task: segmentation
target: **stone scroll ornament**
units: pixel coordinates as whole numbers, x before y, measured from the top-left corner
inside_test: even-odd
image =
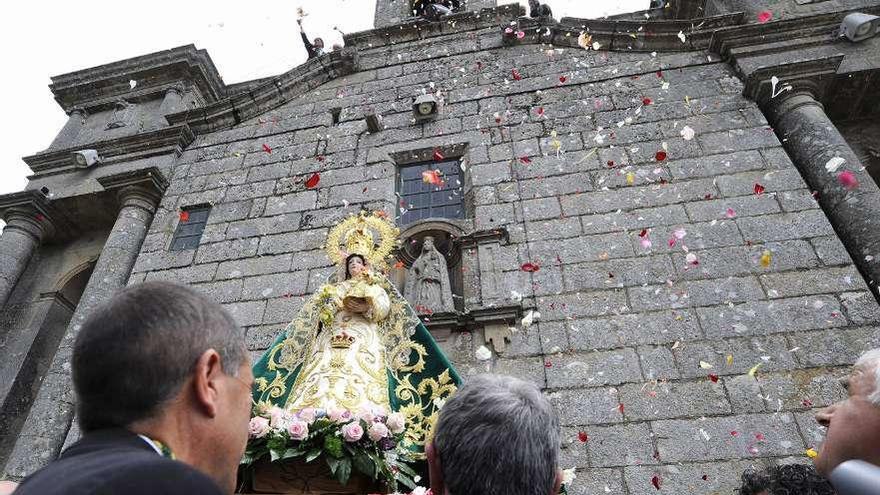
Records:
[[[406,297],[416,310],[421,314],[440,313],[450,313],[455,311],[449,275],[445,257],[436,249],[433,236],[426,236],[423,242],[421,254],[408,271],[405,292]]]
[[[401,445],[417,459],[424,459],[424,445],[431,439],[440,408],[461,382],[459,375],[438,346],[412,307],[380,270],[387,268],[387,258],[397,244],[398,230],[379,212],[371,214],[361,212],[342,221],[329,232],[325,250],[338,269],[319,290],[305,301],[303,307],[254,366],[255,385],[253,392],[256,412],[279,407],[294,415],[303,410],[339,414],[340,409],[356,412],[372,405],[383,411],[399,412],[405,417],[406,425]],[[357,273],[349,268],[356,257],[365,265],[364,271]],[[352,297],[363,305],[360,314],[349,302]]]

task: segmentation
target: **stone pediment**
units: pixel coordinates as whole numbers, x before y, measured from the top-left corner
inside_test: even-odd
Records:
[[[193,44],[175,48],[52,77],[50,87],[59,105],[67,112],[77,107],[92,111],[107,107],[122,97],[131,101],[150,97],[163,92],[169,87],[181,84],[197,88],[202,100],[209,103],[224,98],[225,86],[207,51],[203,49],[196,49]],[[133,79],[137,84],[133,89],[130,84]]]

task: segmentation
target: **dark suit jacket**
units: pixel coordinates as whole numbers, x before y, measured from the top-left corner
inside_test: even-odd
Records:
[[[186,464],[163,457],[137,435],[122,429],[109,429],[89,433],[61,454],[58,459],[29,477],[15,490],[15,495],[51,495],[55,494],[78,495],[123,495],[196,494],[219,495],[223,492],[210,478]]]

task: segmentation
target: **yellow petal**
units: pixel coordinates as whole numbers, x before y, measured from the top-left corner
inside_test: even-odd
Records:
[[[733,362],[733,356],[731,355],[727,355],[726,360],[728,366],[732,366]]]
[[[626,181],[628,185],[633,185],[635,180],[635,173],[631,172],[630,172],[626,174]]]
[[[818,456],[818,452],[814,449],[812,448],[808,448],[805,453],[808,457],[812,459],[817,457]]]
[[[749,370],[748,375],[748,376],[753,377],[754,377],[756,373],[760,366],[762,366],[763,363],[758,363],[758,364],[754,366]]]
[[[772,255],[771,251],[767,250],[765,250],[760,258],[760,262],[761,266],[765,268],[769,267],[771,260]]]

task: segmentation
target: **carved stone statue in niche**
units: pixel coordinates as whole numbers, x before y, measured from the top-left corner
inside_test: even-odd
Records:
[[[446,259],[435,247],[433,237],[427,235],[423,241],[421,253],[408,272],[405,290],[405,296],[418,313],[450,313],[455,311]]]
[[[109,117],[106,127],[107,130],[116,128],[125,127],[129,122],[133,105],[123,100],[115,102],[114,112]]]

